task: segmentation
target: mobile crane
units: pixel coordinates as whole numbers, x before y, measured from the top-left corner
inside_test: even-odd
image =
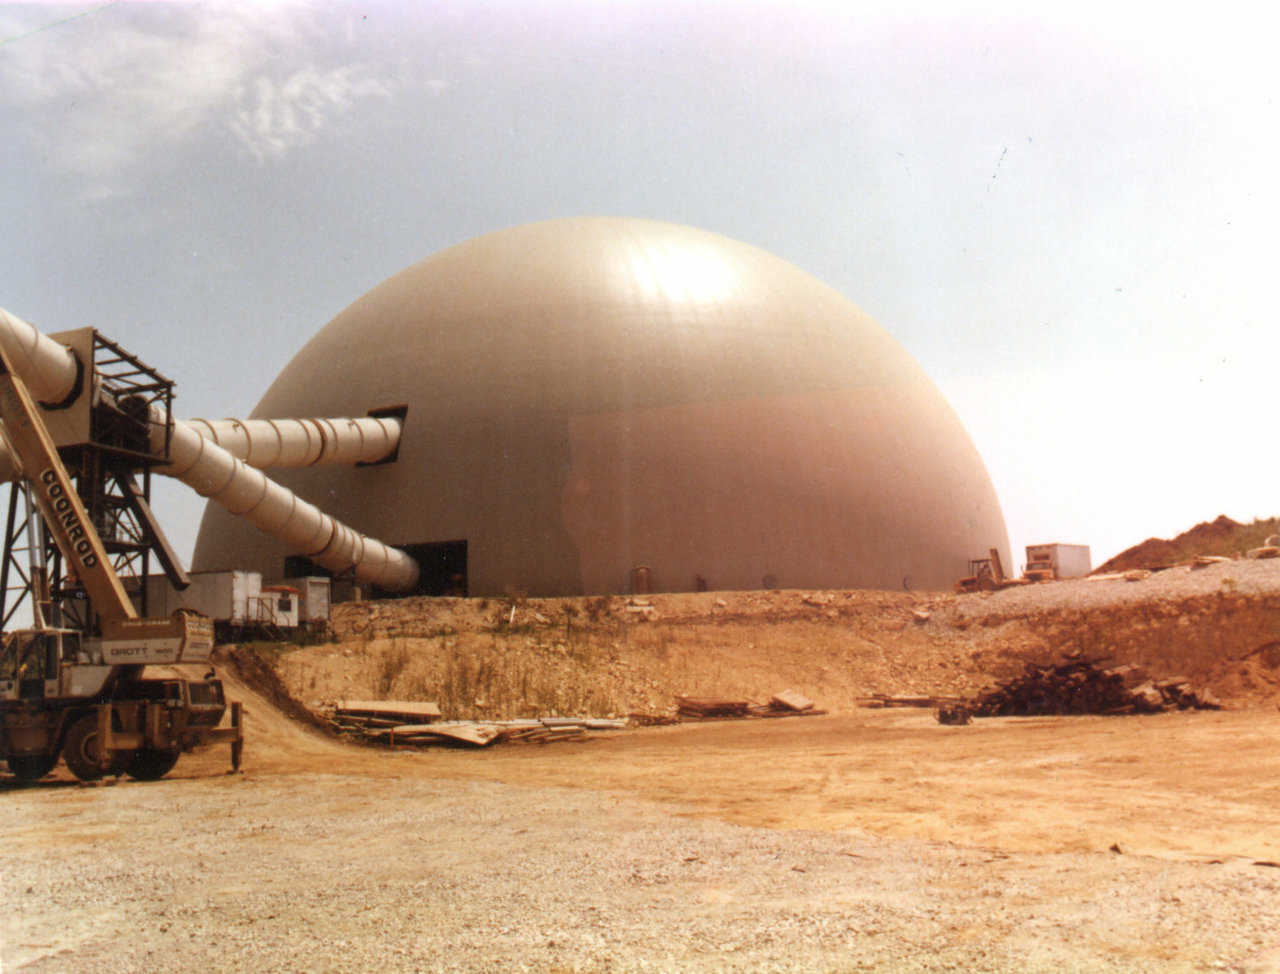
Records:
[[[105,523],[100,493],[92,517],[77,489],[77,481],[102,480],[104,467],[120,487],[115,500],[150,520],[150,511],[127,467],[93,454],[72,478],[45,419],[64,404],[37,404],[4,348],[0,345],[0,413],[4,437],[22,478],[19,487],[35,504],[52,557],[62,559],[55,586],[47,569],[33,564],[26,579],[34,626],[0,636],[0,753],[16,778],[35,781],[52,771],[61,756],[74,776],[84,781],[123,773],[141,780],[158,779],[172,769],[182,752],[201,744],[229,742],[232,768],[239,768],[244,739],[240,704],[226,702],[221,681],[210,672],[202,679],[147,675],[146,666],[207,664],[214,644],[212,620],[181,610],[169,618],[140,618],[98,529]],[[154,418],[144,396],[119,397],[98,380],[90,363],[88,387],[76,395],[116,429],[133,429],[141,434],[106,451],[117,459],[133,454],[135,463],[156,462],[147,443]],[[87,605],[74,626],[50,625],[51,617],[66,617],[61,604],[78,598]],[[16,500],[11,498],[0,601],[8,584]],[[131,356],[124,374],[137,375]],[[165,554],[166,569],[182,574]],[[230,726],[220,726],[230,708]]]

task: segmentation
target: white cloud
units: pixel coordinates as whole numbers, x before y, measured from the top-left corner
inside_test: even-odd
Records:
[[[351,110],[358,100],[374,97],[389,97],[393,91],[392,84],[360,68],[344,67],[322,72],[312,66],[294,72],[280,82],[262,75],[240,86],[237,92],[237,105],[231,128],[252,155],[260,161],[283,156],[292,150],[308,144],[337,117]]]
[[[111,7],[14,42],[0,51],[0,107],[17,111],[24,135],[39,147],[41,158],[55,170],[81,179],[85,197],[116,195],[137,183],[148,161],[174,151],[201,132],[231,132],[259,161],[276,158],[310,141],[362,98],[388,96],[394,87],[367,67],[347,65],[330,70],[322,64],[326,34],[309,5]]]

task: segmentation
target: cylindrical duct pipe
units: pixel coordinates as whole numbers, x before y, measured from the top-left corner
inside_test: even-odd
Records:
[[[357,580],[373,583],[390,591],[406,591],[416,586],[419,567],[410,556],[379,541],[362,535],[313,506],[199,433],[191,426],[172,424],[169,464],[157,470],[177,479],[283,542],[290,548],[335,573],[351,570]],[[154,415],[152,439],[158,445],[164,435],[163,417]]]
[[[351,570],[356,578],[392,591],[407,591],[417,583],[418,566],[409,555],[355,532],[197,433],[195,429],[174,423],[171,427],[170,465],[160,469],[281,540],[287,546],[335,573]],[[75,394],[83,370],[74,353],[21,319],[0,308],[0,340],[12,364],[39,403],[59,404]],[[164,416],[153,410],[152,442],[164,440]],[[11,456],[6,458],[12,479],[16,474]]]
[[[202,436],[216,443],[250,465],[262,469],[324,465],[371,463],[384,459],[396,450],[401,432],[401,421],[394,417],[365,417],[361,418],[258,419],[254,420],[227,419],[215,421],[196,419],[179,421],[179,425],[189,427]]]
[[[169,464],[156,468],[158,472],[180,480],[289,545],[291,549],[338,573],[353,568],[356,578],[395,592],[410,589],[416,584],[418,569],[411,557],[376,540],[367,538],[320,511],[262,474],[251,461],[278,466],[303,466],[309,464],[371,462],[384,458],[395,448],[400,429],[399,420],[367,418],[358,420],[228,421],[214,425],[200,420],[173,422]],[[15,480],[19,472],[6,446],[0,442],[0,483]],[[235,449],[229,451],[201,432],[234,425],[245,431],[239,437],[220,431],[221,438]],[[163,417],[153,414],[153,444],[162,449]],[[268,431],[277,431],[276,448],[267,447],[272,441]],[[251,459],[246,463],[241,451]]]
[[[43,404],[50,405],[62,403],[75,393],[81,369],[76,356],[72,350],[39,332],[34,326],[0,308],[0,341],[15,371],[22,377],[34,399]]]
[[[397,448],[401,432],[401,421],[393,417],[365,417],[359,418],[264,420],[245,420],[227,419],[212,422],[200,419],[175,421],[175,428],[188,428],[221,446],[234,456],[259,469],[375,463],[390,456]],[[0,442],[0,482],[9,482],[17,476],[16,467],[4,444]]]

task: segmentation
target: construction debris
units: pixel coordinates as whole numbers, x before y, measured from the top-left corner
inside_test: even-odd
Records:
[[[796,712],[804,712],[813,709],[815,705],[813,701],[794,690],[787,690],[773,696],[770,701],[771,708]]]
[[[748,700],[731,700],[712,698],[697,698],[677,696],[677,714],[682,718],[703,719],[719,717],[746,717],[751,706]]]
[[[937,715],[938,723],[949,725],[963,725],[971,723],[973,715],[969,708],[962,704],[940,706]]]
[[[954,698],[922,695],[897,695],[875,694],[861,701],[861,706],[874,709],[881,708],[907,707],[932,708],[954,701]]]
[[[442,714],[437,703],[433,702],[405,701],[387,701],[345,700],[337,702],[334,708],[334,719],[340,722],[348,719],[357,722],[367,719],[385,720],[396,724],[411,723],[427,723],[441,718]]]
[[[1027,664],[1024,674],[962,703],[962,709],[977,717],[1089,714],[1122,714],[1151,713],[1175,709],[1220,709],[1221,703],[1208,691],[1195,689],[1184,676],[1150,681],[1141,666],[1132,663],[1105,669],[1099,666],[1106,658],[1076,660],[1054,665]],[[955,719],[954,708],[939,707],[938,720],[944,723],[964,723]]]
[[[1191,559],[1190,566],[1191,571],[1211,566],[1230,562],[1232,559],[1225,556],[1198,555]]]
[[[541,742],[582,737],[587,731],[616,730],[628,727],[628,719],[555,717],[492,721],[442,721],[439,707],[434,703],[407,701],[342,701],[335,705],[328,717],[331,726],[346,736],[363,742],[391,746],[419,746],[433,744],[459,744],[477,747],[508,741]]]
[[[629,720],[632,726],[666,726],[680,723],[679,717],[667,714],[655,714],[637,712],[629,714]]]
[[[677,713],[680,718],[698,720],[734,718],[738,719],[751,717],[768,718],[794,716],[822,716],[828,711],[817,709],[812,701],[795,691],[789,690],[773,696],[768,704],[754,704],[748,701],[712,698],[677,697]]]
[[[767,704],[716,698],[676,697],[677,715],[633,713],[626,718],[551,717],[484,721],[441,720],[441,711],[436,703],[401,701],[341,701],[325,714],[328,724],[344,736],[367,743],[396,747],[447,744],[483,747],[502,742],[540,742],[578,738],[590,731],[620,730],[630,726],[654,726],[680,723],[682,719],[765,718],[824,715],[828,711],[817,709],[813,701],[795,690],[787,690],[773,696]]]

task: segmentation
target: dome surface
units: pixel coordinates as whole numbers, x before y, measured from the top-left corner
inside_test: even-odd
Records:
[[[407,410],[398,459],[374,466],[273,471],[272,476],[358,530],[413,552],[424,565],[424,591],[555,595],[627,592],[636,567],[645,566],[653,590],[787,588],[946,588],[992,545],[1008,557],[1007,536],[994,488],[967,434],[932,382],[887,333],[832,288],[762,250],[702,230],[646,220],[589,218],[549,221],[491,233],[439,252],[381,283],[337,316],[298,352],[254,409],[254,417],[356,416],[396,406]],[[196,569],[249,568],[280,579],[288,551],[219,508],[207,508],[197,542]]]

